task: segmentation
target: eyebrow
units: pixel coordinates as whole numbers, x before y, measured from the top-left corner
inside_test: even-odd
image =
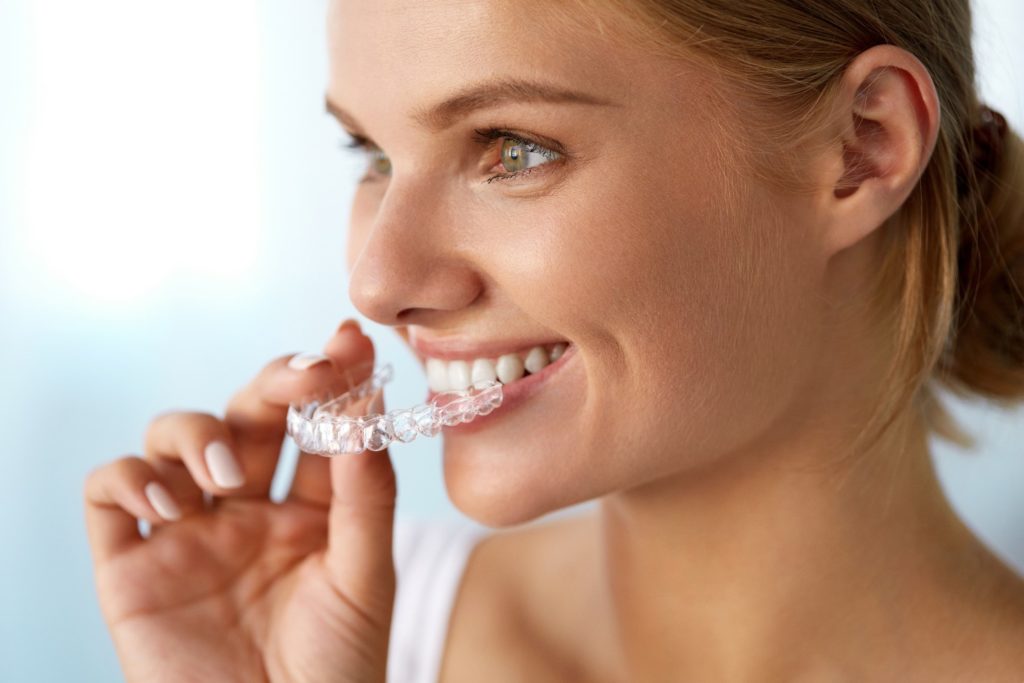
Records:
[[[472,112],[510,102],[536,102],[567,103],[597,106],[622,106],[618,103],[586,92],[567,89],[547,83],[517,79],[501,79],[485,82],[462,89],[439,103],[429,107],[415,109],[410,116],[414,122],[435,134],[448,128],[461,118]],[[336,117],[341,123],[354,128],[360,128],[354,117],[326,96],[325,101],[326,111]]]

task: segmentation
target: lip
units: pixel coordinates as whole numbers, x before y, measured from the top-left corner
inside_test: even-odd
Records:
[[[538,373],[530,375],[504,386],[502,390],[502,403],[489,414],[476,417],[468,423],[462,423],[452,426],[444,426],[442,432],[451,432],[459,434],[467,434],[475,432],[493,423],[495,417],[507,413],[539,391],[545,383],[563,368],[568,361],[576,355],[577,346],[570,343],[565,352],[554,362],[548,365]],[[439,393],[428,389],[427,400],[428,402]]]
[[[432,340],[418,336],[410,330],[407,336],[408,344],[424,364],[427,358],[434,358],[447,361],[456,360],[473,360],[479,358],[496,358],[506,354],[526,352],[537,346],[547,347],[559,343],[564,343],[573,348],[568,340],[556,338],[537,339],[499,340],[483,342],[473,341],[463,338],[444,338]]]

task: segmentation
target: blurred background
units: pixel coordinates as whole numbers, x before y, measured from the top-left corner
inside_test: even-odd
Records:
[[[343,318],[358,314],[348,301],[344,254],[347,214],[362,158],[341,148],[342,129],[322,111],[327,69],[323,23],[326,0],[285,1],[0,0],[0,382],[0,460],[0,681],[114,681],[122,678],[96,603],[82,516],[82,484],[89,469],[121,455],[139,452],[144,431],[153,414],[172,408],[219,412],[230,396],[273,356],[320,348]],[[935,450],[943,485],[970,526],[1010,563],[1024,572],[1024,411],[1002,411],[984,403],[953,402],[954,413],[979,436],[980,448],[969,454],[937,441]],[[1019,39],[1024,7],[1019,0],[984,0],[975,5],[981,95],[1024,131],[1024,44]],[[439,439],[391,447],[399,478],[399,516],[458,517],[444,495]],[[394,363],[397,379],[387,390],[389,406],[409,405],[422,399],[427,384],[413,359],[383,326],[363,322],[381,357]]]

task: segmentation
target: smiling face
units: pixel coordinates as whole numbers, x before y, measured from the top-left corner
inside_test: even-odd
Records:
[[[753,180],[731,155],[723,120],[711,74],[693,64],[669,60],[547,15],[545,3],[481,1],[400,3],[393,0],[334,0],[328,20],[330,53],[329,101],[347,114],[342,124],[382,153],[358,187],[351,215],[348,260],[351,299],[362,314],[418,341],[461,343],[451,357],[473,359],[565,340],[573,351],[527,393],[467,430],[446,432],[444,446],[445,482],[454,505],[483,523],[498,525],[522,522],[561,507],[684,472],[773,438],[789,429],[807,390],[823,381],[812,359],[823,347],[820,302],[823,258],[811,235],[809,203],[775,193]],[[464,98],[444,111],[451,120],[425,116],[437,104],[480,85],[516,81],[584,94],[583,101],[541,101],[523,87],[505,97]],[[511,132],[525,142],[480,138],[493,129]],[[493,178],[528,167],[529,173]]]

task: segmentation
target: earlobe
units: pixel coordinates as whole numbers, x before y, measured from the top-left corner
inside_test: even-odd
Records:
[[[855,244],[880,226],[899,209],[913,190],[931,157],[938,131],[939,111],[938,98],[931,78],[923,64],[907,51],[891,45],[879,45],[865,51],[852,61],[843,76],[841,86],[837,93],[840,137],[830,152],[840,157],[832,167],[840,171],[830,184],[828,201],[830,217],[829,252],[835,252]]]

